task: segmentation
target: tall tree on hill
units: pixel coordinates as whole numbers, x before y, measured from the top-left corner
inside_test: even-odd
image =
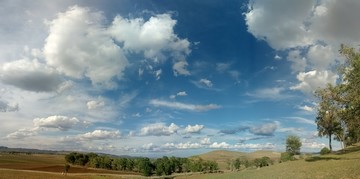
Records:
[[[329,138],[329,148],[331,152],[332,150],[332,145],[331,143],[333,135],[337,136],[339,136],[334,139],[338,139],[341,140],[341,136],[343,129],[341,126],[340,114],[341,110],[341,105],[337,103],[336,97],[338,93],[338,88],[331,86],[333,85],[328,85],[328,87],[320,90],[316,91],[316,95],[320,100],[318,107],[318,110],[316,120],[317,127],[319,136],[325,136]]]
[[[291,135],[287,137],[286,142],[286,152],[287,152],[292,155],[300,154],[300,149],[302,145],[302,144],[299,137],[292,135]]]
[[[316,122],[318,126],[319,135],[329,137],[329,146],[331,150],[331,141],[333,134],[335,139],[341,141],[343,146],[355,143],[360,141],[360,53],[355,51],[354,49],[341,44],[340,54],[344,56],[346,60],[339,68],[339,78],[335,86],[328,85],[326,88],[319,90],[315,93],[319,100],[319,104]]]

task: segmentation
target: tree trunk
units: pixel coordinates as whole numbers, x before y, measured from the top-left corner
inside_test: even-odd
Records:
[[[329,148],[332,153],[332,151],[331,138],[331,136],[333,135],[329,134]]]

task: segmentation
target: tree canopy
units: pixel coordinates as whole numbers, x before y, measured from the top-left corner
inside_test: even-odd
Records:
[[[299,137],[292,135],[291,135],[287,137],[286,142],[286,152],[287,152],[292,155],[300,154],[300,149],[302,145],[302,144]]]
[[[315,93],[319,101],[316,121],[318,128],[319,136],[325,136],[329,138],[329,148],[332,149],[331,142],[332,137],[347,145],[360,142],[360,53],[353,48],[341,44],[340,54],[345,58],[345,63],[339,65],[338,70],[339,78],[334,86],[330,85],[322,89],[320,89]]]

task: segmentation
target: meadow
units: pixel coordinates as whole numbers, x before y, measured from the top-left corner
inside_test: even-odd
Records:
[[[290,178],[294,179],[301,178],[317,178],[321,179],[336,178],[360,178],[360,144],[350,147],[345,150],[326,155],[316,155],[312,156],[306,155],[297,160],[280,163],[276,162],[272,165],[260,168],[246,168],[242,167],[239,171],[230,171],[226,169],[224,173],[196,173],[176,174],[171,176],[171,178],[184,179],[184,178],[193,179],[208,179],[257,178]],[[30,155],[22,154],[0,154],[0,178],[13,178],[17,179],[24,178],[28,178],[32,179],[39,178],[76,178],[80,179],[87,178],[138,178],[148,178],[139,175],[114,171],[87,168],[85,167],[71,166],[69,173],[65,176],[61,174],[64,168],[65,160],[63,155],[34,154]],[[268,157],[276,158],[279,153],[268,151],[258,151],[252,154],[224,151],[216,151],[199,156],[205,159],[213,159],[223,163],[221,168],[225,167],[224,161],[230,158],[234,159],[239,157],[243,157],[247,155],[247,157],[256,157],[264,155],[272,155]],[[163,178],[154,176],[149,178]]]

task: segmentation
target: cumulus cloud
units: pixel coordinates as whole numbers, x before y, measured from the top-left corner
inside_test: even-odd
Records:
[[[54,115],[56,116],[50,116],[46,118],[35,118],[33,121],[35,127],[50,128],[55,128],[64,131],[71,129],[78,125],[86,125],[86,122],[84,121],[82,122],[78,119],[76,117],[60,116]]]
[[[123,80],[124,71],[129,64],[127,56],[133,53],[138,53],[143,54],[145,58],[152,59],[158,62],[166,60],[165,56],[171,56],[173,59],[178,74],[187,74],[185,68],[187,63],[184,59],[190,52],[190,42],[186,39],[179,38],[173,31],[176,21],[168,14],[162,14],[151,17],[147,21],[142,18],[128,19],[117,15],[110,25],[105,24],[107,20],[102,12],[91,11],[90,9],[77,6],[73,6],[63,13],[59,13],[57,17],[53,20],[48,22],[49,32],[44,48],[44,57],[48,65],[53,67],[60,72],[70,77],[79,79],[86,78],[90,79],[93,85],[104,87],[110,89],[117,88],[116,80]],[[156,71],[156,77],[158,78],[162,71]]]
[[[9,139],[21,139],[37,135],[39,130],[39,128],[33,128],[29,129],[25,128],[24,129],[20,129],[17,131],[9,134],[4,138]]]
[[[263,124],[259,126],[255,126],[250,128],[249,131],[250,132],[253,134],[257,135],[266,136],[273,136],[275,131],[277,128],[277,124],[275,123],[266,123],[268,124]]]
[[[44,48],[44,55],[47,63],[65,75],[76,78],[88,77],[94,85],[102,85],[108,88],[113,88],[117,85],[113,82],[113,78],[122,79],[124,68],[129,64],[122,50],[113,40],[107,31],[103,23],[105,18],[101,12],[92,12],[88,9],[77,6],[73,6],[63,13],[59,13],[56,19],[48,22],[49,32]]]
[[[181,91],[179,92],[175,95],[170,95],[170,98],[173,99],[174,99],[178,96],[187,96],[187,95],[186,91]]]
[[[338,75],[330,71],[322,71],[312,70],[314,71],[305,72],[301,72],[297,75],[297,79],[301,82],[300,83],[294,86],[290,87],[290,89],[295,90],[299,90],[307,94],[311,94],[316,90],[319,88],[323,88],[324,87],[329,83],[333,85],[335,84],[338,77]]]
[[[210,145],[211,143],[210,138],[206,137],[207,138],[203,138],[200,142],[200,144],[205,145]]]
[[[146,58],[159,59],[163,59],[164,55],[163,53],[168,51],[175,58],[179,58],[176,60],[181,60],[185,56],[190,53],[190,48],[189,50],[190,42],[186,39],[181,39],[174,33],[173,29],[176,24],[176,20],[172,19],[169,14],[160,14],[150,18],[147,22],[142,18],[130,19],[126,19],[120,16],[116,16],[109,30],[113,37],[114,36],[117,41],[124,43],[124,49],[131,51],[138,52],[142,51]]]
[[[201,131],[204,127],[204,125],[199,125],[197,124],[193,126],[189,125],[185,128],[185,133],[200,133]]]
[[[204,85],[209,88],[210,88],[214,85],[213,84],[210,80],[206,79],[201,79],[200,78],[199,83]]]
[[[221,108],[221,106],[214,104],[203,105],[185,104],[187,103],[173,102],[166,101],[154,99],[150,101],[150,104],[156,106],[161,107],[165,107],[174,109],[185,110],[201,112],[202,111],[207,111]]]
[[[93,132],[89,132],[78,136],[78,138],[82,139],[83,140],[104,140],[109,139],[120,138],[121,134],[119,131],[119,130],[114,131],[104,130],[94,130]]]
[[[305,46],[313,43],[313,40],[307,29],[305,22],[310,15],[315,4],[315,2],[311,0],[296,1],[280,0],[269,1],[263,0],[254,0],[249,2],[248,11],[245,15],[246,23],[248,27],[248,31],[253,34],[256,38],[260,39],[265,40],[269,43],[269,45],[275,49],[285,49],[300,46]]]
[[[9,104],[5,101],[0,100],[0,112],[12,112],[17,111],[19,110],[19,106],[18,104],[12,105]]]
[[[360,14],[357,10],[360,6],[360,2],[355,0],[335,1],[331,0],[315,1],[308,0],[300,1],[275,0],[270,2],[262,0],[251,0],[248,5],[248,11],[245,15],[246,23],[248,27],[248,31],[253,34],[256,38],[266,41],[270,46],[276,50],[288,50],[288,55],[287,60],[291,62],[291,67],[294,73],[298,73],[297,78],[301,83],[291,89],[303,91],[308,94],[312,92],[319,87],[324,87],[324,84],[334,82],[336,78],[333,72],[335,69],[333,65],[343,62],[343,59],[336,54],[340,44],[346,44],[352,46],[357,46],[360,40],[360,33],[357,29],[360,27],[358,18]],[[315,79],[315,83],[307,82]],[[354,22],[349,24],[348,22]]]
[[[202,146],[201,144],[197,143],[185,142],[187,143],[180,143],[176,144],[172,143],[167,143],[162,146],[163,148],[168,149],[194,149],[201,148]]]
[[[140,129],[140,135],[145,136],[168,136],[178,132],[179,127],[176,124],[172,123],[168,126],[167,126],[163,123],[154,123],[156,124],[151,124]]]
[[[173,66],[173,72],[175,76],[181,75],[188,76],[190,75],[190,73],[187,69],[188,63],[185,61],[184,60],[176,62]]]
[[[231,148],[231,145],[225,142],[217,143],[219,142],[216,142],[212,143],[210,146],[209,144],[209,148],[222,149],[226,149]]]
[[[4,83],[10,85],[15,86],[24,90],[39,92],[50,92],[55,91],[59,88],[62,83],[62,80],[60,76],[57,71],[50,67],[46,65],[41,63],[37,60],[33,60],[23,59],[24,60],[19,60],[6,63],[0,68],[0,80]]]

